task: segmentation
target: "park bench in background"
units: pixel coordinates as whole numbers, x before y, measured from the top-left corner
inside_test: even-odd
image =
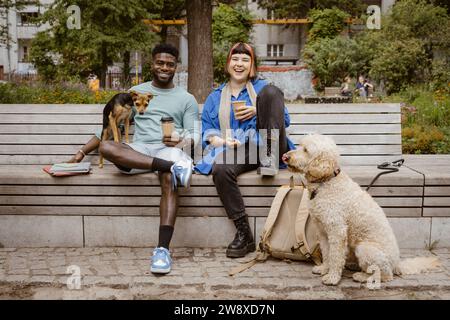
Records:
[[[0,244],[7,247],[28,246],[149,246],[156,244],[159,221],[159,181],[153,173],[134,176],[123,175],[111,164],[100,170],[96,165],[98,158],[96,154],[90,155],[85,160],[94,163],[92,175],[54,178],[41,171],[44,165],[68,160],[81,146],[90,139],[101,123],[102,105],[0,105]],[[401,158],[401,137],[400,106],[396,104],[368,104],[310,104],[288,105],[291,116],[290,136],[296,144],[305,133],[318,132],[332,136],[340,148],[344,168],[364,189],[378,172],[376,164]],[[387,214],[402,247],[425,247],[439,240],[438,246],[450,246],[450,161],[448,156],[430,156],[425,159],[420,156],[407,156],[405,164],[413,169],[403,167],[396,173],[381,176],[370,191]],[[191,189],[181,191],[180,209],[173,241],[173,246],[225,247],[234,235],[234,226],[227,218],[216,192],[211,177],[194,175]],[[278,186],[287,183],[290,173],[283,169],[275,178],[261,177],[254,172],[243,174],[238,179],[255,233],[259,235]]]

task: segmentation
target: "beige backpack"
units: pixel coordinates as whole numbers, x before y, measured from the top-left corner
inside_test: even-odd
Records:
[[[317,265],[321,264],[321,255],[320,251],[317,226],[309,216],[308,207],[309,193],[303,186],[295,186],[292,176],[289,185],[284,185],[279,188],[273,201],[260,238],[256,258],[229,271],[229,276],[243,271],[251,267],[258,261],[265,261],[270,256],[281,259],[297,260],[302,261],[312,261]]]

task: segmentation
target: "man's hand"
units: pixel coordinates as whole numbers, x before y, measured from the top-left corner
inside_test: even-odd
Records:
[[[235,118],[240,121],[245,121],[250,119],[254,116],[256,115],[256,107],[246,106],[240,106],[242,107],[238,107],[235,114]]]
[[[182,139],[178,132],[173,132],[171,137],[168,137],[164,136],[163,138],[163,142],[166,146],[170,147],[174,147],[183,148],[187,145],[192,143],[190,139]]]
[[[79,151],[68,161],[66,162],[69,163],[78,163],[82,161],[84,157],[84,155]]]
[[[171,136],[173,137],[163,137],[163,143],[168,147],[175,147],[183,141],[178,137],[175,137]]]

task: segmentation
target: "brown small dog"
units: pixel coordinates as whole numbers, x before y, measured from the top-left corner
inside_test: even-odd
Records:
[[[118,127],[124,122],[125,127],[125,142],[129,143],[129,136],[130,116],[132,112],[132,106],[134,105],[139,114],[144,114],[145,111],[150,101],[154,97],[151,93],[146,94],[142,94],[132,91],[129,93],[120,93],[115,95],[105,106],[103,110],[103,126],[101,140],[103,141],[110,140],[112,137],[116,143],[121,141],[121,133]],[[103,157],[100,153],[99,168],[103,168]]]

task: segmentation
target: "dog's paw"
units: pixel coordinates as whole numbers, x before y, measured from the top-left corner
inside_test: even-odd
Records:
[[[337,285],[339,282],[341,278],[342,277],[338,274],[328,273],[328,274],[322,277],[322,283],[326,285]]]
[[[357,272],[353,274],[352,277],[355,282],[364,283],[366,283],[370,275],[364,272]]]
[[[315,266],[313,267],[312,272],[314,274],[322,275],[322,276],[327,274],[329,269],[328,267],[322,264],[323,265]]]

